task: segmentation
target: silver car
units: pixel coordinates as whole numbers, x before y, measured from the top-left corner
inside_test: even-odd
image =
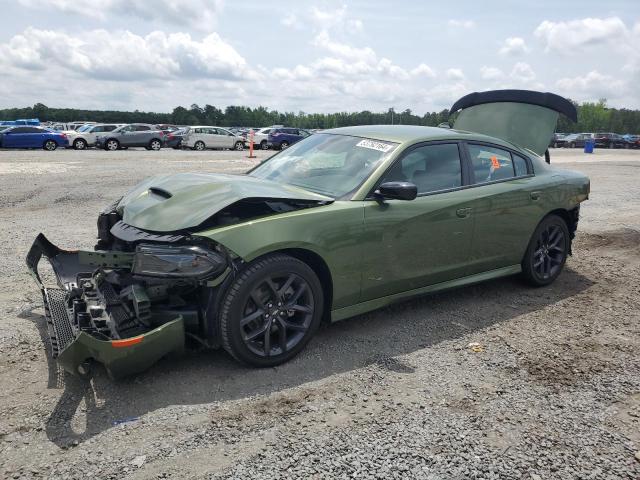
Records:
[[[182,140],[182,146],[201,151],[207,149],[227,149],[244,150],[244,139],[240,136],[235,134],[224,128],[211,126],[191,126],[187,128]]]
[[[93,146],[96,142],[97,137],[113,131],[124,124],[87,124],[74,131],[66,132],[67,136],[69,139],[69,146],[77,150],[83,150],[90,146]]]

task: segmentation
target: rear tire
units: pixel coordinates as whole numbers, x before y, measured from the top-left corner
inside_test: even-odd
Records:
[[[236,151],[240,151],[244,150],[244,143],[240,141],[239,141],[235,143],[234,147]]]
[[[152,139],[149,144],[149,149],[155,151],[159,151],[162,147],[162,143],[160,140],[156,139]]]
[[[287,148],[288,148],[289,144],[287,141],[282,141],[280,145],[280,149],[283,150]]]
[[[311,268],[302,261],[284,254],[269,254],[248,264],[237,276],[225,295],[219,317],[221,338],[224,349],[238,361],[256,367],[272,367],[288,361],[300,352],[314,335],[321,321],[323,306],[323,291],[319,279]]]
[[[260,148],[263,150],[268,150],[269,148],[269,146],[266,140],[262,140],[260,144]]]
[[[572,141],[569,145],[570,148],[575,148],[576,146],[577,145],[573,142]]]
[[[43,145],[43,149],[47,151],[52,151],[56,150],[58,145],[57,144],[54,140],[46,140]]]
[[[85,150],[87,147],[87,142],[83,139],[76,139],[73,143],[73,148],[77,150]]]
[[[565,264],[570,245],[570,236],[566,222],[559,215],[551,214],[544,218],[533,233],[522,261],[522,275],[525,281],[531,285],[537,287],[549,285],[559,276]]]

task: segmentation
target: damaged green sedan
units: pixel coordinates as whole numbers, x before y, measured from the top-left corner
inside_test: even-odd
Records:
[[[29,251],[26,263],[42,289],[54,356],[67,371],[85,374],[91,361],[102,363],[113,377],[139,372],[169,353],[183,351],[187,336],[211,348],[223,348],[242,363],[262,367],[278,365],[292,358],[308,343],[322,321],[336,321],[366,312],[405,298],[518,273],[535,286],[549,285],[561,273],[577,227],[580,203],[589,197],[589,179],[582,174],[556,169],[542,159],[560,112],[575,120],[576,110],[570,102],[553,94],[512,90],[473,93],[457,101],[452,110],[458,114],[452,129],[411,126],[365,126],[334,129],[315,134],[277,154],[244,175],[182,174],[149,178],[98,215],[98,241],[94,251],[62,251],[40,234]],[[44,285],[37,267],[42,256],[51,263],[58,286]]]

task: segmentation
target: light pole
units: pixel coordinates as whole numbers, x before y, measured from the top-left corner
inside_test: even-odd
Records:
[[[392,107],[390,108],[391,114],[391,123],[393,126],[394,122],[394,107]]]

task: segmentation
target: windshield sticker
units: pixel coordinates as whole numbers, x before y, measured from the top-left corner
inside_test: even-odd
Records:
[[[377,141],[365,139],[356,144],[357,148],[358,147],[366,148],[375,150],[386,153],[390,151],[394,146],[393,144],[389,144]]]

